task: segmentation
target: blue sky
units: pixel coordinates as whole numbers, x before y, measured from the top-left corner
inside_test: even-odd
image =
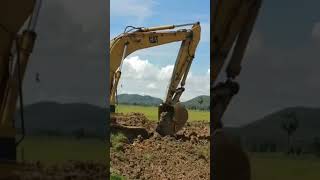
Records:
[[[196,56],[192,64],[190,77],[187,82],[185,94],[182,96],[182,100],[189,99],[199,95],[209,94],[209,75],[208,70],[210,66],[210,45],[209,41],[210,37],[210,0],[202,0],[200,4],[198,0],[190,0],[186,1],[180,0],[173,1],[165,0],[158,1],[152,0],[111,0],[110,29],[110,34],[111,38],[123,32],[127,25],[148,27],[153,26],[179,24],[190,23],[200,21],[202,29],[201,39],[196,52]],[[168,83],[166,78],[157,81],[157,76],[152,73],[159,73],[170,72],[170,68],[174,63],[180,46],[180,42],[147,49],[138,51],[129,56],[125,61],[121,83],[118,89],[120,93],[135,93],[152,95],[158,97],[163,98],[165,94],[166,88],[162,88]],[[139,74],[138,70],[141,70],[141,77],[137,78],[132,78],[132,74],[129,73]],[[188,89],[188,86],[193,88]],[[200,89],[193,89],[197,87]]]

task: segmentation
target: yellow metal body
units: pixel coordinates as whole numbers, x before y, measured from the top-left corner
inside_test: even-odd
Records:
[[[110,77],[109,81],[110,89],[109,95],[110,99],[110,105],[113,106],[116,104],[116,95],[117,87],[121,74],[121,64],[125,57],[138,50],[166,44],[179,41],[182,41],[181,47],[178,55],[170,83],[165,103],[172,105],[178,102],[180,98],[174,98],[177,89],[179,84],[183,87],[198,44],[200,40],[201,27],[199,23],[195,23],[192,28],[187,30],[169,31],[164,31],[166,30],[175,28],[175,25],[168,26],[164,26],[147,28],[143,28],[137,31],[129,33],[125,33],[111,40],[110,45]]]
[[[2,0],[0,7],[0,23],[1,25],[0,32],[0,91],[0,136],[7,136],[11,137],[16,135],[12,127],[12,121],[17,99],[17,78],[16,74],[10,75],[11,72],[10,67],[10,60],[11,50],[18,33],[20,29],[32,12],[34,4],[34,0],[26,0],[22,1],[16,0]],[[21,59],[28,59],[28,55],[21,51]],[[27,41],[24,36],[24,46]],[[23,66],[25,64],[20,64]]]
[[[256,0],[230,1],[224,1],[218,0],[214,9],[213,23],[212,36],[213,41],[211,42],[213,57],[211,60],[212,73],[211,74],[211,80],[215,82],[226,61],[227,57],[230,56],[230,61],[227,66],[226,72],[228,77],[235,78],[240,72],[241,68],[241,64],[247,45],[249,39],[261,4],[261,0]],[[234,46],[233,53],[231,51]]]
[[[201,31],[201,27],[199,22],[196,23],[179,25],[159,26],[160,27],[141,28],[133,28],[137,30],[133,32],[126,32],[111,40],[110,45],[110,74],[109,85],[110,89],[109,93],[111,118],[113,118],[115,110],[117,92],[117,88],[121,75],[121,67],[125,58],[132,53],[138,50],[162,45],[174,42],[182,41],[181,46],[174,66],[166,97],[163,102],[159,107],[158,115],[158,119],[160,122],[156,130],[162,135],[173,134],[182,128],[188,118],[188,112],[179,102],[184,89],[185,82],[193,59],[194,58],[196,49],[200,40]],[[179,27],[188,26],[192,25],[193,26],[189,29],[169,30]],[[168,112],[167,114],[163,114],[162,112]]]
[[[132,53],[138,50],[162,45],[174,42],[182,41],[171,78],[166,96],[163,102],[159,107],[158,118],[160,122],[156,130],[159,133],[163,135],[173,134],[182,128],[188,119],[188,114],[186,109],[180,103],[180,97],[184,91],[184,87],[187,76],[194,57],[197,46],[200,40],[201,31],[201,27],[199,22],[190,24],[164,26],[145,28],[136,28],[136,31],[132,32],[126,32],[111,40],[110,45],[110,77],[109,81],[110,89],[109,93],[111,118],[113,118],[115,110],[117,92],[117,88],[121,75],[121,67],[125,58]],[[192,25],[191,29],[180,29],[175,31],[169,29],[174,29],[179,27]],[[168,112],[165,116],[162,112]]]
[[[221,72],[226,63],[226,80],[234,80],[240,73],[241,69],[241,65],[246,48],[259,11],[261,4],[261,0],[252,0],[234,1],[230,1],[216,0],[213,8],[212,36],[211,47],[212,45],[211,58],[211,75],[212,91],[214,88],[214,84],[216,81],[218,76]],[[228,98],[227,102],[223,102],[224,105],[220,108],[219,106],[219,113],[215,111],[211,116],[215,119],[215,122],[220,121],[223,113],[228,103],[232,99]],[[227,90],[229,88],[224,86],[223,88]],[[227,65],[228,56],[230,59]],[[215,96],[215,93],[212,93],[213,97]]]
[[[212,137],[211,141],[212,145],[211,151],[213,164],[211,171],[211,179],[228,180],[236,179],[241,180],[250,180],[251,176],[251,173],[249,160],[245,152],[238,146],[232,143],[227,135],[224,133],[223,124],[221,120],[224,113],[233,96],[239,91],[239,85],[234,81],[241,71],[241,65],[245,51],[261,5],[261,0],[248,0],[234,1],[214,0],[211,9],[213,12],[211,35],[211,44],[212,48],[211,53],[211,107],[211,118],[212,124],[211,129]],[[221,71],[225,67],[227,81],[225,82],[216,83],[217,78]],[[227,62],[228,56],[231,59]]]
[[[217,78],[225,66],[226,77],[230,82],[236,79],[236,78],[240,73],[241,69],[241,65],[248,42],[251,34],[263,0],[248,0],[234,1],[214,0],[211,8],[213,16],[212,20],[211,39],[211,44],[212,48],[211,53],[211,84],[212,82],[211,90],[217,90],[212,93],[214,99],[217,95],[215,94],[223,95],[230,94],[230,88],[224,84],[221,86],[216,83]],[[213,110],[214,114],[211,114],[215,123],[221,120],[221,117],[227,105],[226,103],[225,106],[221,106],[218,111]],[[228,102],[231,100],[230,96],[227,100]],[[215,82],[218,86],[213,86]],[[222,87],[218,89],[214,89],[217,87]],[[217,102],[211,103],[215,105]],[[221,101],[225,100],[222,97]]]
[[[19,93],[19,75],[22,80],[28,63],[29,57],[32,51],[35,42],[36,34],[31,30],[26,30],[19,34],[19,33],[33,12],[36,1],[34,0],[2,0],[0,3],[0,178],[10,177],[17,166],[16,163],[16,130],[14,124],[14,115],[16,111],[16,106]],[[16,52],[12,52],[14,48]]]

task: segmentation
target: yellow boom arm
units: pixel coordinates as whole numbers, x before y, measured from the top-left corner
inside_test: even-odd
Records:
[[[255,0],[233,1],[231,3],[228,1],[219,0],[215,2],[212,30],[212,38],[211,70],[212,68],[211,77],[211,81],[213,104],[212,102],[213,112],[210,116],[214,118],[214,123],[220,123],[215,126],[217,129],[221,123],[220,121],[223,114],[233,95],[237,93],[239,89],[239,85],[233,81],[239,74],[241,70],[241,65],[246,48],[259,10],[261,5],[261,0]],[[214,86],[218,76],[222,70],[222,67],[226,64],[226,70],[227,80],[226,82],[218,83]],[[227,57],[231,57],[227,65]],[[231,51],[233,47],[233,53]]]
[[[141,28],[134,32],[130,33],[125,33],[113,39],[110,44],[110,77],[109,81],[110,89],[110,105],[114,106],[116,102],[116,94],[117,86],[119,79],[121,75],[121,67],[124,59],[129,55],[134,52],[138,50],[170,43],[180,41],[182,41],[181,47],[177,58],[172,77],[170,83],[169,88],[165,102],[172,105],[178,101],[178,93],[177,89],[179,84],[183,87],[191,64],[194,57],[195,51],[197,46],[200,39],[200,33],[201,29],[199,23],[194,23],[191,30],[165,31],[159,31],[164,30],[172,29],[179,26],[171,25],[173,26],[164,26],[148,28]]]
[[[21,89],[21,84],[29,59],[29,57],[33,49],[36,36],[34,29],[35,28],[39,9],[40,9],[41,1],[31,0],[3,0],[0,4],[0,166],[2,161],[9,160],[16,160],[16,146],[18,143],[15,138],[16,136],[16,131],[13,118],[16,111],[16,105]],[[29,19],[26,30],[20,35],[17,34],[27,21]],[[12,52],[14,48],[16,52]]]
[[[211,87],[210,91],[211,97],[211,121],[212,125],[210,131],[212,133],[211,138],[211,157],[213,164],[211,171],[211,179],[228,180],[234,179],[243,180],[250,180],[251,178],[250,162],[246,154],[240,147],[234,144],[224,132],[221,119],[225,111],[233,96],[239,91],[239,84],[233,80],[239,75],[241,69],[241,65],[247,44],[261,5],[261,0],[245,0],[237,1],[215,0],[213,4],[213,21],[211,30],[212,34],[211,45],[213,49],[211,53]],[[224,64],[226,64],[227,81],[214,84],[218,76],[222,70]],[[227,64],[227,57],[231,58]],[[233,53],[231,51],[233,47]]]
[[[166,97],[163,103],[159,106],[158,117],[160,123],[157,130],[160,134],[172,134],[180,130],[188,119],[188,115],[186,109],[178,102],[184,90],[184,87],[187,76],[194,57],[197,46],[200,40],[201,27],[199,22],[191,24],[174,25],[146,28],[133,28],[137,30],[133,32],[126,32],[113,39],[110,44],[110,77],[109,81],[110,89],[109,95],[110,99],[110,112],[115,112],[117,86],[121,75],[121,67],[124,59],[132,53],[138,50],[162,45],[178,41],[182,41],[181,46],[176,61],[169,85]],[[192,29],[182,29],[175,31],[169,31],[169,29],[185,26],[189,26],[192,25]],[[164,118],[162,118],[162,112],[171,112]],[[169,119],[162,122],[160,119]]]

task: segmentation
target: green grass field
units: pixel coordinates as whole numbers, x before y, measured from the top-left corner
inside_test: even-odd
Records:
[[[320,159],[313,156],[309,156],[305,155],[298,157],[290,157],[283,154],[272,154],[268,153],[266,154],[261,153],[255,154],[250,155],[251,159],[252,172],[254,180],[312,180],[316,180],[320,179],[320,172],[319,174],[320,166]]]
[[[148,119],[152,120],[153,121],[157,121],[157,116],[158,108],[153,106],[143,106],[127,105],[123,105],[121,104],[117,106],[117,112],[126,113],[133,112],[137,112],[144,113]],[[210,120],[210,112],[208,111],[192,110],[188,110],[189,117],[189,121],[205,121],[209,122]]]
[[[100,160],[104,161],[106,158],[106,144],[104,141],[97,139],[82,139],[78,140],[74,138],[68,137],[41,137],[27,136],[26,138],[18,148],[18,159],[21,160],[22,158],[22,149],[24,152],[24,160],[39,160],[43,162],[53,163],[58,162],[69,160],[95,160],[100,161]]]

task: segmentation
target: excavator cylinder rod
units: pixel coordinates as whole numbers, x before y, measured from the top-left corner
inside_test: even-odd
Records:
[[[156,27],[144,28],[141,29],[142,32],[157,31],[161,30],[165,30],[177,28],[179,27],[190,26],[198,24],[200,24],[200,22],[197,22],[193,23],[189,23],[185,24],[173,25],[160,26]]]
[[[190,26],[198,24],[200,24],[200,22],[197,22],[193,23],[189,23],[185,24],[175,25],[176,29],[178,27]]]

